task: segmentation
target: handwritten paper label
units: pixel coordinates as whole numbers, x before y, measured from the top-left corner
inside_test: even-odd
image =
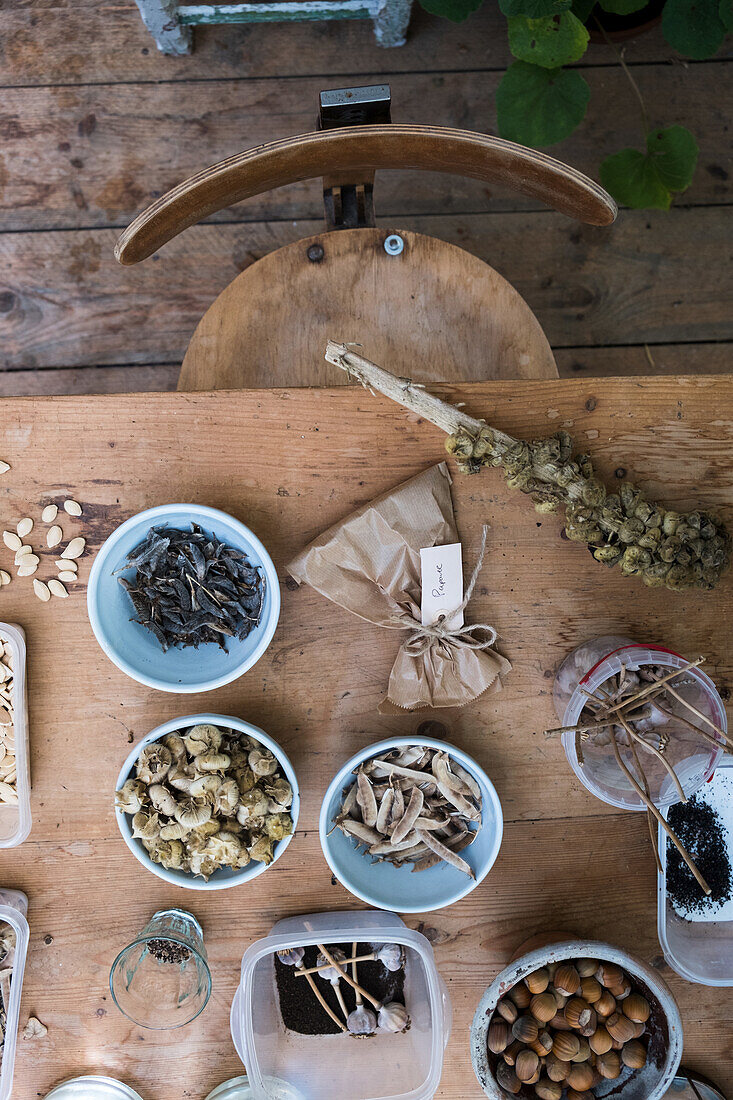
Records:
[[[423,625],[432,625],[443,615],[446,619],[446,625],[455,630],[464,625],[463,611],[457,611],[463,600],[462,543],[455,543],[442,546],[433,546],[420,549],[422,590],[421,605],[421,617]]]

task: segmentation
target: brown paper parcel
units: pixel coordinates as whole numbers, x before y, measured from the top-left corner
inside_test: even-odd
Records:
[[[324,532],[286,566],[297,583],[305,583],[354,614],[384,628],[409,631],[401,645],[390,675],[388,694],[379,709],[384,713],[428,707],[462,706],[489,690],[495,691],[501,688],[500,674],[509,671],[512,664],[490,647],[497,635],[486,625],[465,627],[453,634],[439,627],[424,629],[421,624],[421,581],[420,548],[458,542],[450,490],[451,478],[446,463],[440,463],[396,487]],[[484,632],[484,638],[475,637],[471,631]]]

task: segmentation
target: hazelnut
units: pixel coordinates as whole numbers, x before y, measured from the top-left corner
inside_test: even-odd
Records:
[[[631,1020],[636,1023],[644,1023],[648,1020],[651,1010],[648,1002],[642,995],[631,993],[624,1001],[622,1007],[623,1013]]]
[[[610,1016],[616,1011],[617,1007],[615,999],[608,991],[604,990],[600,998],[594,1004],[594,1008],[599,1018],[605,1018]]]
[[[646,1064],[647,1058],[647,1053],[643,1044],[636,1040],[633,1040],[624,1045],[621,1055],[621,1059],[624,1065],[632,1069],[640,1069]]]
[[[592,1087],[594,1079],[594,1074],[592,1068],[585,1063],[580,1063],[573,1066],[567,1079],[568,1086],[582,1092]]]
[[[505,1063],[510,1066],[514,1066],[517,1056],[523,1048],[523,1044],[516,1040],[515,1040],[502,1052],[502,1057]]]
[[[616,1012],[606,1019],[605,1025],[613,1040],[624,1044],[633,1039],[634,1035],[634,1024],[628,1017]]]
[[[569,996],[573,996],[580,988],[580,977],[576,968],[571,964],[566,963],[559,966],[555,972],[554,981],[555,989],[562,994]]]
[[[562,1085],[548,1078],[541,1078],[539,1082],[535,1085],[535,1093],[540,1100],[561,1100],[563,1090]]]
[[[521,1082],[529,1083],[533,1077],[537,1074],[540,1066],[539,1057],[534,1051],[524,1049],[518,1054],[514,1069],[516,1075]]]
[[[593,959],[585,958],[577,961],[576,968],[581,978],[587,978],[595,975],[599,965],[598,961]]]
[[[587,1025],[591,1019],[592,1010],[586,1001],[579,997],[572,997],[567,1003],[564,1010],[565,1018],[572,1028],[579,1029]]]
[[[516,1094],[520,1091],[522,1084],[512,1068],[506,1065],[506,1063],[501,1062],[497,1065],[496,1074],[496,1078],[499,1085],[503,1090],[512,1094]]]
[[[525,984],[522,982],[516,985],[509,991],[508,995],[520,1011],[526,1009],[529,1005],[532,996],[529,990]]]
[[[545,1069],[548,1076],[553,1082],[562,1082],[566,1080],[572,1066],[571,1061],[559,1059],[553,1052],[548,1055],[546,1061]]]
[[[626,977],[622,969],[614,963],[601,963],[596,972],[596,977],[602,986],[607,988],[611,986],[617,986],[623,983]]]
[[[531,994],[541,994],[547,989],[550,980],[548,971],[546,967],[542,967],[532,973],[525,978],[525,983]]]
[[[595,1100],[594,1094],[590,1091],[586,1090],[580,1091],[570,1088],[567,1093],[567,1100]]]
[[[517,1019],[519,1012],[514,1002],[505,998],[498,1002],[496,1010],[501,1017],[507,1022],[511,1024]]]
[[[534,995],[529,1005],[530,1012],[535,1019],[542,1023],[546,1023],[552,1019],[557,1013],[557,1007],[555,999],[552,993],[546,992],[542,992]]]
[[[601,1024],[589,1038],[589,1044],[593,1053],[600,1055],[607,1053],[612,1048],[612,1040],[610,1035],[605,1027]]]
[[[523,1015],[518,1018],[512,1026],[512,1033],[515,1039],[523,1043],[528,1044],[536,1040],[539,1033],[539,1029],[537,1021],[531,1015]],[[631,1033],[627,1038],[632,1038]],[[625,1021],[630,1024],[630,1021]]]
[[[620,1075],[621,1069],[620,1057],[616,1051],[610,1051],[597,1057],[596,1063],[596,1067],[602,1078],[611,1080],[615,1079]]]
[[[545,1056],[552,1050],[553,1042],[553,1038],[549,1031],[543,1030],[539,1032],[537,1040],[529,1044],[531,1049],[541,1057]]]
[[[487,1044],[490,1052],[498,1054],[505,1050],[510,1041],[510,1033],[508,1024],[504,1020],[493,1021],[489,1027]]]
[[[583,1062],[589,1059],[591,1055],[591,1051],[587,1039],[583,1038],[579,1038],[579,1047],[578,1051],[570,1060],[575,1063],[578,1062]]]
[[[552,1051],[558,1059],[568,1061],[578,1054],[580,1047],[580,1041],[578,1037],[571,1032],[560,1032],[555,1035],[553,1045]]]
[[[603,993],[603,988],[594,976],[581,977],[580,996],[592,1006],[599,1000]]]

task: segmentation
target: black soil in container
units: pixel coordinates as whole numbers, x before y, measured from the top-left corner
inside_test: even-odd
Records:
[[[729,899],[733,890],[733,877],[725,830],[718,814],[709,804],[695,796],[686,804],[680,803],[671,807],[668,814],[669,823],[684,846],[711,890],[711,894],[706,896],[671,841],[667,841],[667,894],[677,909],[690,912],[700,912],[709,906],[723,903]]]
[[[274,961],[276,983],[283,1022],[286,1028],[297,1033],[309,1035],[338,1034],[339,1030],[317,1001],[306,977],[296,977],[298,968],[284,965],[275,954]],[[390,973],[379,961],[365,961],[357,964],[357,982],[381,1003],[396,1002],[404,1005],[404,968]],[[323,998],[339,1019],[343,1016],[332,984],[314,973],[313,977]],[[340,988],[349,1013],[356,1007],[354,989],[341,979]],[[319,952],[316,946],[306,947],[303,961],[305,968],[316,967]],[[351,944],[324,945],[331,954],[334,950],[343,951],[347,958],[352,957]],[[358,943],[356,955],[371,954],[372,944]],[[345,967],[351,977],[351,966]],[[374,1008],[365,1000],[366,1007]]]

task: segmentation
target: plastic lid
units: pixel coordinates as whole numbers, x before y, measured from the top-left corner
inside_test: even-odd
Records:
[[[139,1094],[129,1086],[113,1078],[97,1075],[89,1075],[69,1079],[56,1086],[46,1095],[46,1100],[76,1100],[142,1100]]]
[[[247,1076],[244,1075],[232,1078],[220,1084],[209,1093],[205,1100],[251,1100],[252,1095]]]

